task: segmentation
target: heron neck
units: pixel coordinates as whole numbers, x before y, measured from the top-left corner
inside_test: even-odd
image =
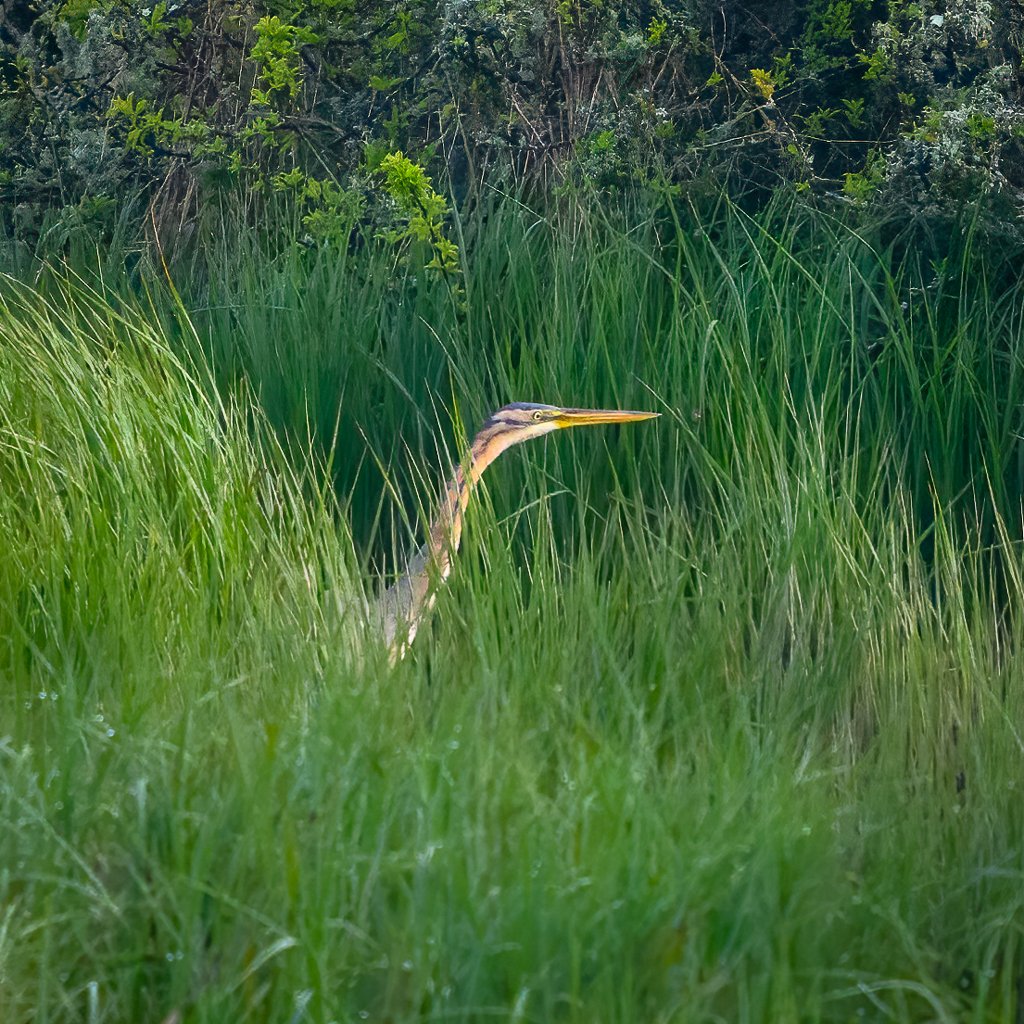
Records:
[[[461,539],[463,516],[469,502],[473,488],[487,468],[508,445],[503,445],[481,433],[473,440],[468,458],[456,468],[444,491],[438,513],[429,530],[428,542],[431,554],[440,567],[443,577],[447,576],[452,556],[457,552]]]

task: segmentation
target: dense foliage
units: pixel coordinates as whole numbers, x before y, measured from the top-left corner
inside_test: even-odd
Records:
[[[26,287],[0,276],[0,1021],[22,1024],[504,1021],[598,1024],[933,1022],[999,1024],[1020,1019],[1024,929],[1024,578],[1021,567],[1021,467],[1024,463],[1024,281],[998,282],[989,257],[956,231],[941,268],[793,205],[671,222],[675,207],[541,217],[507,200],[462,224],[465,305],[457,310],[439,277],[397,273],[382,250],[349,260],[299,247],[263,262],[245,231],[206,253],[205,293],[180,277],[181,305],[153,280],[147,302],[117,273],[101,294],[58,271]],[[382,647],[358,625],[361,562],[392,570],[418,523],[410,490],[428,501],[458,436],[507,396],[662,410],[659,421],[557,435],[505,453],[470,506],[463,552],[410,656],[389,672]],[[340,506],[315,459],[284,459],[265,416],[292,434],[341,422],[332,460]],[[390,518],[396,491],[410,519]]]
[[[746,6],[729,0],[328,0],[227,1],[165,0],[146,6],[126,0],[39,0],[0,13],[0,186],[10,230],[29,235],[55,223],[40,213],[63,209],[55,237],[79,224],[111,216],[111,199],[140,186],[171,235],[191,227],[202,203],[226,189],[279,191],[294,199],[312,240],[344,241],[356,221],[427,242],[438,265],[452,267],[458,256],[440,242],[434,187],[405,204],[380,171],[384,158],[404,154],[458,197],[495,183],[614,189],[637,180],[673,186],[728,181],[735,191],[793,188],[861,204],[872,196],[899,213],[955,207],[985,194],[1000,217],[1017,209],[1024,183],[1021,47],[1024,13],[1012,0],[819,0]],[[415,216],[433,203],[434,227],[409,222]]]
[[[1022,1015],[1024,643],[1024,283],[1019,272],[1024,192],[1024,12],[1013,0],[718,0],[36,0],[0,8],[0,265],[0,396],[0,1018],[4,1021],[604,1021],[1009,1021]],[[641,430],[570,433],[508,454],[476,492],[458,565],[413,653],[393,670],[359,612],[404,562],[464,434],[509,398],[660,410]]]

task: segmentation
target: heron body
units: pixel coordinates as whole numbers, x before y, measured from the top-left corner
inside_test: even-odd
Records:
[[[461,540],[463,517],[474,487],[488,466],[509,447],[563,428],[649,419],[660,414],[640,411],[563,408],[542,404],[512,403],[490,415],[472,442],[467,460],[456,468],[442,495],[437,514],[428,530],[426,544],[410,559],[405,573],[380,596],[376,609],[376,617],[393,662],[404,655],[414,638],[420,623],[433,606],[437,587],[447,580]]]

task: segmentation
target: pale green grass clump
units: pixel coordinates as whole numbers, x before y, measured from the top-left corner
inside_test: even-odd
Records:
[[[160,1020],[176,1009],[185,1021],[516,1020],[531,1021],[1010,1020],[1019,1008],[1024,912],[1024,692],[1021,668],[1021,293],[963,245],[934,267],[825,221],[773,211],[754,221],[733,210],[681,221],[668,206],[547,221],[509,203],[464,226],[465,301],[423,275],[403,277],[375,251],[346,261],[296,248],[262,261],[255,250],[183,289],[190,313],[157,295],[150,304],[64,280],[48,293],[4,282],[0,340],[0,677],[5,681],[0,749],[0,1020]],[[417,508],[458,443],[452,413],[470,430],[490,409],[512,399],[659,409],[663,419],[615,431],[581,431],[508,453],[489,474],[450,585],[411,656],[394,670],[358,625],[359,561],[392,566],[409,539],[391,498]]]

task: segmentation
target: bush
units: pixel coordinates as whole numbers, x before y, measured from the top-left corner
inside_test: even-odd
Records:
[[[461,199],[487,184],[610,191],[639,181],[680,186],[725,181],[734,192],[766,194],[782,186],[855,204],[869,197],[907,215],[990,196],[1003,215],[1018,208],[1022,189],[1021,14],[1009,1],[812,0],[808,5],[770,4],[753,14],[739,4],[652,0],[639,4],[601,0],[477,0],[279,0],[258,6],[235,0],[211,7],[188,0],[169,0],[144,8],[124,0],[42,0],[37,10],[6,15],[0,94],[0,186],[10,230],[38,233],[41,212],[140,189],[152,203],[155,223],[176,233],[191,226],[201,205],[224,190],[285,189],[299,202],[313,240],[348,238],[342,225],[359,217],[377,226],[382,158],[401,151]]]

